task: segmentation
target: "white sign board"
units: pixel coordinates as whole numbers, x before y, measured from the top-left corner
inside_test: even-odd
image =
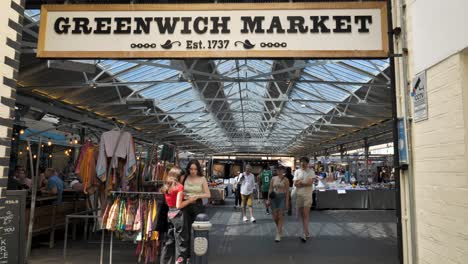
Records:
[[[41,11],[38,57],[59,58],[162,58],[206,57],[211,58],[236,57],[344,57],[388,57],[387,17],[386,2],[311,3],[226,4],[208,4],[160,5],[156,4],[112,5],[43,5]]]
[[[413,89],[412,93],[414,110],[413,117],[414,122],[417,122],[428,119],[428,112],[427,89],[427,85],[426,70],[416,76],[413,80]]]

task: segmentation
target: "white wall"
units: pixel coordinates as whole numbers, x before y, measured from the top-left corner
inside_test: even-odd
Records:
[[[413,32],[414,68],[414,73],[418,73],[438,63],[468,46],[468,0],[407,0],[407,4],[411,10],[411,20]]]

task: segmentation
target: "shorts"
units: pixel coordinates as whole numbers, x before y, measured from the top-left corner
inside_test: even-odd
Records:
[[[296,208],[310,208],[312,205],[312,194],[308,195],[302,195],[296,194]]]
[[[252,200],[253,194],[245,195],[241,194],[242,200],[242,207],[246,208],[245,207],[247,206],[252,207]]]
[[[271,199],[270,198],[271,203],[270,205],[272,209],[272,210],[281,209],[283,210],[286,209],[286,194],[284,193],[275,193],[275,198]]]
[[[262,199],[267,200],[268,198],[268,191],[264,192],[262,192]]]

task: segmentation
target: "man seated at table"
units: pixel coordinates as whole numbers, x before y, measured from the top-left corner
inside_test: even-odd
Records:
[[[14,179],[12,180],[16,181],[17,185],[17,189],[21,190],[25,189],[27,190],[31,189],[32,185],[32,183],[31,179],[27,178],[25,170],[22,166],[17,166],[15,169]]]
[[[43,190],[43,193],[50,195],[55,195],[58,197],[57,198],[54,202],[54,204],[60,204],[62,201],[62,195],[64,188],[64,183],[58,175],[58,173],[55,169],[51,168],[47,168],[45,172],[45,176],[47,179],[47,185],[46,190]]]

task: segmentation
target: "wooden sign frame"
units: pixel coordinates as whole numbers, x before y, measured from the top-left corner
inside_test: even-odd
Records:
[[[383,0],[382,2],[351,2],[307,3],[284,3],[252,4],[248,3],[234,4],[145,4],[125,5],[119,4],[99,5],[95,4],[85,5],[42,5],[41,14],[39,38],[37,56],[41,58],[384,58],[388,57],[388,41],[387,4]],[[325,9],[329,10],[340,9],[380,9],[382,49],[378,50],[259,50],[249,50],[241,51],[237,50],[225,51],[221,50],[177,51],[65,51],[49,51],[45,50],[45,42],[47,38],[45,30],[49,12],[66,11],[173,11],[187,11],[240,10],[300,10],[303,9],[312,9],[316,10]]]

